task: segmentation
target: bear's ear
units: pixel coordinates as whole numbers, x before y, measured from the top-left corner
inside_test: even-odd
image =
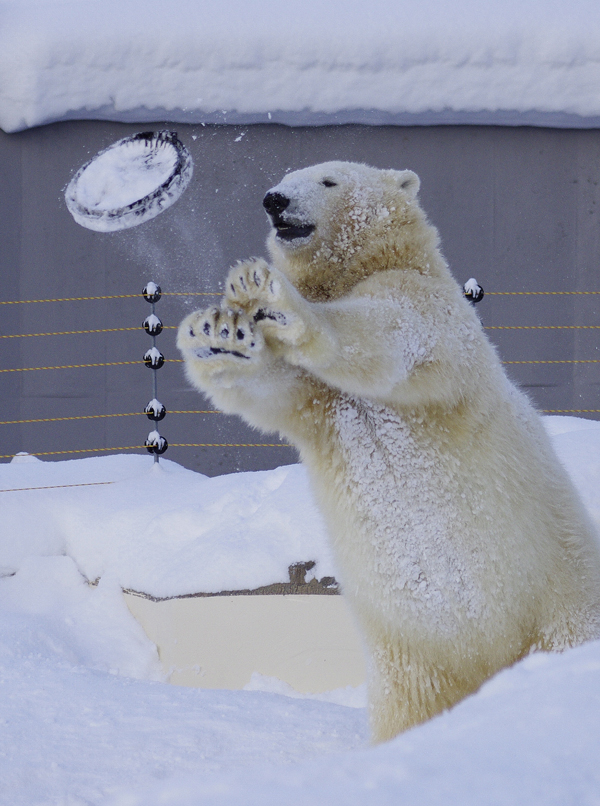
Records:
[[[409,170],[397,171],[393,170],[389,172],[393,177],[397,188],[402,191],[411,199],[416,198],[420,187],[420,180],[416,173]]]

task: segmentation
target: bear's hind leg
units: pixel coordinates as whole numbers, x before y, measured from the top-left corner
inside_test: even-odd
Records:
[[[473,668],[471,675],[463,676],[452,670],[450,664],[445,668],[411,652],[405,647],[386,639],[375,646],[372,652],[369,680],[369,713],[372,742],[377,743],[383,742],[449,708],[469,694],[477,690],[490,673],[485,670]]]

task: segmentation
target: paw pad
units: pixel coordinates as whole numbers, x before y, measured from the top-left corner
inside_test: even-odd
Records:
[[[224,359],[228,356],[233,359],[241,359],[247,361],[255,357],[262,346],[263,342],[261,337],[256,338],[253,324],[242,310],[224,304],[220,307],[215,307],[196,313],[186,323],[182,332],[192,339],[192,345],[186,344],[186,348],[191,350],[196,359],[205,360]]]

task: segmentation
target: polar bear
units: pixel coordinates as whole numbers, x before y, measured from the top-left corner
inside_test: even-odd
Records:
[[[190,314],[180,325],[178,341],[189,380],[225,412],[239,414],[252,426],[282,434],[298,447],[326,521],[339,568],[343,592],[355,614],[369,657],[369,708],[373,739],[381,742],[441,711],[475,690],[492,674],[535,650],[561,650],[600,635],[600,554],[593,528],[529,401],[509,380],[472,307],[465,299],[440,253],[438,235],[417,202],[419,179],[411,170],[379,170],[361,164],[329,162],[287,174],[263,199],[272,227],[268,242],[271,262],[253,258],[230,269],[221,305]]]

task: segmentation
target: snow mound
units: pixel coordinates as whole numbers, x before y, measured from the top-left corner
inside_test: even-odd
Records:
[[[543,421],[550,436],[555,450],[560,460],[567,470],[580,496],[600,534],[600,422],[576,417],[554,416],[545,416]]]
[[[347,806],[433,806],[513,806],[526,803],[530,806],[592,806],[598,802],[600,775],[597,750],[600,743],[600,642],[594,642],[558,655],[537,654],[498,674],[474,695],[443,714],[379,747],[298,764],[292,769],[267,764],[229,774],[182,776],[119,796],[109,802],[111,806],[270,806],[283,803],[287,806],[300,806],[310,802],[340,804]]]
[[[500,673],[455,708],[379,747],[368,749],[363,688],[348,689],[305,698],[276,679],[254,676],[245,692],[186,689],[162,684],[157,653],[125,606],[120,588],[135,585],[161,596],[181,591],[249,587],[284,579],[291,561],[316,558],[320,575],[335,575],[321,523],[300,465],[209,479],[166,460],[154,467],[152,457],[136,455],[100,457],[59,462],[40,462],[24,456],[0,466],[0,781],[11,806],[86,804],[98,806],[262,806],[324,802],[354,806],[394,806],[398,804],[460,806],[596,806],[600,789],[600,641],[557,655],[536,654]],[[600,517],[600,422],[554,416],[544,421],[560,456],[592,513]]]
[[[173,775],[227,772],[267,761],[287,767],[310,757],[335,754],[365,746],[367,739],[365,711],[329,704],[254,692],[191,689],[122,677],[80,667],[72,667],[32,657],[17,661],[12,656],[0,658],[1,697],[0,702],[0,802],[5,806],[99,806],[118,791],[171,780]]]
[[[292,465],[268,471],[238,473],[210,479],[164,459],[157,466],[150,455],[116,455],[46,463],[26,455],[19,455],[8,463],[0,464],[0,576],[17,572],[28,557],[69,556],[90,584],[111,574],[121,587],[162,598],[191,594],[253,589],[288,580],[288,567],[295,562],[316,561],[316,565],[306,578],[338,577],[323,521],[314,502],[304,466]],[[600,422],[572,417],[544,417],[544,422],[560,459],[569,472],[591,516],[600,528]]]
[[[0,566],[5,574],[18,571],[27,557],[69,555],[89,583],[111,574],[121,587],[163,598],[191,594],[255,588],[289,580],[288,567],[294,562],[316,561],[313,576],[337,576],[322,520],[313,501],[304,468],[297,464],[263,472],[249,472],[209,478],[164,459],[156,466],[151,456],[117,455],[56,462],[11,462],[0,465],[0,515],[3,527],[0,533]]]
[[[244,691],[257,691],[275,694],[279,694],[296,699],[309,699],[341,705],[354,708],[367,708],[367,693],[366,682],[356,687],[349,686],[320,693],[314,693],[306,694],[299,692],[286,682],[274,677],[263,675],[257,672],[253,672],[250,681],[244,687]]]
[[[58,662],[68,666],[79,666],[134,678],[163,680],[157,649],[130,614],[123,600],[120,587],[112,574],[105,575],[96,588],[88,586],[71,558],[66,556],[36,557],[25,558],[18,573],[0,580],[0,657],[4,664],[17,663],[30,659]]]
[[[121,587],[162,598],[191,594],[253,589],[288,580],[288,567],[295,562],[317,562],[307,578],[338,577],[323,521],[314,502],[304,466],[290,465],[267,471],[241,473],[209,478],[164,459],[157,466],[150,455],[116,455],[46,463],[26,455],[18,455],[11,462],[0,464],[0,576],[17,572],[28,557],[69,556],[90,584],[110,574]],[[569,472],[590,514],[600,528],[600,422],[572,417],[544,417],[544,422],[560,459]]]

